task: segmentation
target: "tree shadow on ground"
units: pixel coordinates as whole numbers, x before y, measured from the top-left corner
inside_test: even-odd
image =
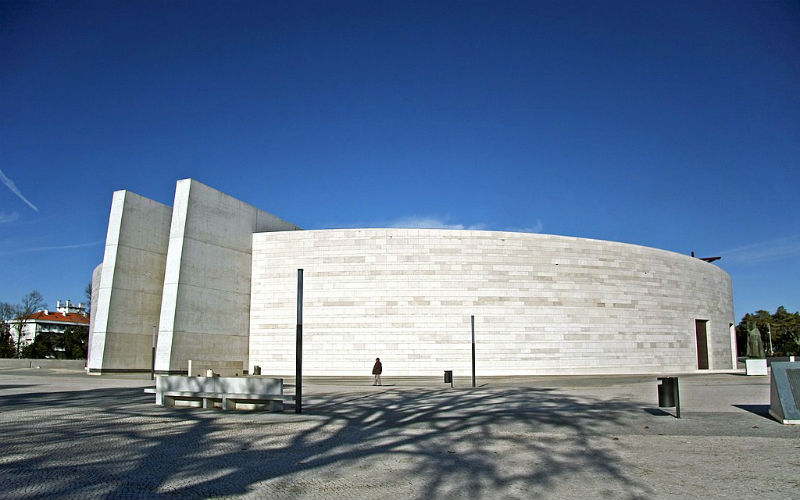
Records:
[[[0,384],[0,390],[8,390],[13,389],[30,388],[34,387],[39,384]]]
[[[641,498],[652,496],[650,489],[630,477],[607,434],[641,406],[626,402],[579,399],[550,390],[536,388],[457,390],[398,389],[363,394],[341,393],[307,396],[303,415],[273,414],[161,408],[153,405],[153,396],[143,394],[140,387],[85,391],[28,393],[1,396],[0,438],[4,444],[0,484],[8,498],[200,499],[219,496],[315,497],[428,498],[454,497],[479,498],[494,496],[517,498],[545,495],[564,485],[591,480],[597,484],[594,496]]]

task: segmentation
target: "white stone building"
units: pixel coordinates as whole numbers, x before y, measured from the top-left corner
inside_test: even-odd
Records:
[[[22,322],[22,335],[19,343],[24,346],[32,343],[36,336],[43,333],[64,333],[69,327],[88,327],[90,323],[85,307],[80,303],[76,305],[67,300],[62,304],[59,299],[55,312],[46,309],[35,312],[23,321],[17,320],[8,321],[13,337],[16,342],[18,325]]]
[[[88,368],[90,373],[150,371],[154,341],[156,373],[186,373],[189,361],[235,363],[250,371],[258,364],[264,374],[293,375],[295,367],[297,269],[304,269],[304,375],[369,375],[374,358],[381,357],[388,375],[441,375],[443,370],[454,370],[456,376],[471,373],[471,316],[475,317],[477,375],[668,373],[736,367],[731,279],[716,265],[692,257],[635,245],[562,236],[510,232],[427,229],[346,229],[301,231],[293,225],[191,179],[178,181],[173,208],[125,191],[114,192],[104,262],[94,271],[92,324]]]

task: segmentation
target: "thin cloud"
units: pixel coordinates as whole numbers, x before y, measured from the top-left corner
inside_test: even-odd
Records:
[[[1,252],[0,255],[23,254],[27,253],[74,249],[96,246],[105,243],[101,240],[91,242],[66,245],[48,246],[31,247]]]
[[[4,174],[2,170],[0,170],[0,180],[15,194],[23,201],[35,211],[38,212],[39,210],[36,206],[31,203],[21,192],[16,186],[14,182]]]
[[[426,215],[415,215],[388,221],[377,221],[349,223],[344,224],[340,223],[333,223],[320,226],[326,228],[352,229],[363,228],[382,228],[386,227],[390,228],[407,229],[443,229],[466,230],[491,230],[485,223],[464,224],[452,222],[450,216]],[[529,233],[538,233],[542,232],[544,226],[541,220],[537,218],[535,224],[531,226],[519,227],[508,227],[500,229],[503,231]]]
[[[478,223],[470,225],[458,224],[453,224],[449,222],[450,217],[430,216],[409,216],[397,220],[391,223],[390,227],[395,228],[418,229],[445,229],[468,230],[481,230],[486,229],[486,225],[482,223]]]
[[[721,255],[724,260],[731,263],[752,264],[757,264],[787,258],[793,256],[800,255],[800,235],[796,235],[788,237],[776,239],[755,243],[717,252],[715,255]]]
[[[9,223],[16,221],[19,217],[19,215],[17,212],[5,213],[4,211],[0,211],[0,224]]]
[[[537,219],[535,225],[531,226],[519,228],[506,228],[507,231],[515,232],[532,233],[541,233],[543,229],[543,224],[541,220]]]

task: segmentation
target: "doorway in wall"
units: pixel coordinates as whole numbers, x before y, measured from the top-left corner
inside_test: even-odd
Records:
[[[708,320],[695,319],[695,327],[697,350],[697,363],[698,369],[709,369],[707,332],[707,328]]]

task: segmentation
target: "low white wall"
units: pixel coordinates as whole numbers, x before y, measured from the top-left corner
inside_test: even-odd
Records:
[[[237,377],[244,374],[244,370],[246,370],[246,364],[241,361],[222,361],[194,360],[190,359],[188,362],[188,375],[193,376],[206,376],[207,370],[211,370],[215,375],[219,375],[225,377]]]
[[[86,364],[86,360],[70,360],[48,359],[32,359],[24,358],[20,359],[12,358],[0,358],[0,368],[30,368],[57,369],[64,369],[83,370]]]
[[[452,369],[457,377],[471,374],[470,315],[476,315],[477,375],[629,373],[658,373],[697,370],[696,319],[707,320],[710,368],[731,369],[730,325],[734,320],[730,276],[715,265],[672,252],[621,243],[547,235],[503,232],[401,229],[349,229],[254,234],[253,247],[249,370],[260,364],[264,373],[294,374],[297,268],[305,269],[304,332],[304,373],[308,375],[369,375],[376,356],[384,362],[384,376],[441,375],[443,370]]]

